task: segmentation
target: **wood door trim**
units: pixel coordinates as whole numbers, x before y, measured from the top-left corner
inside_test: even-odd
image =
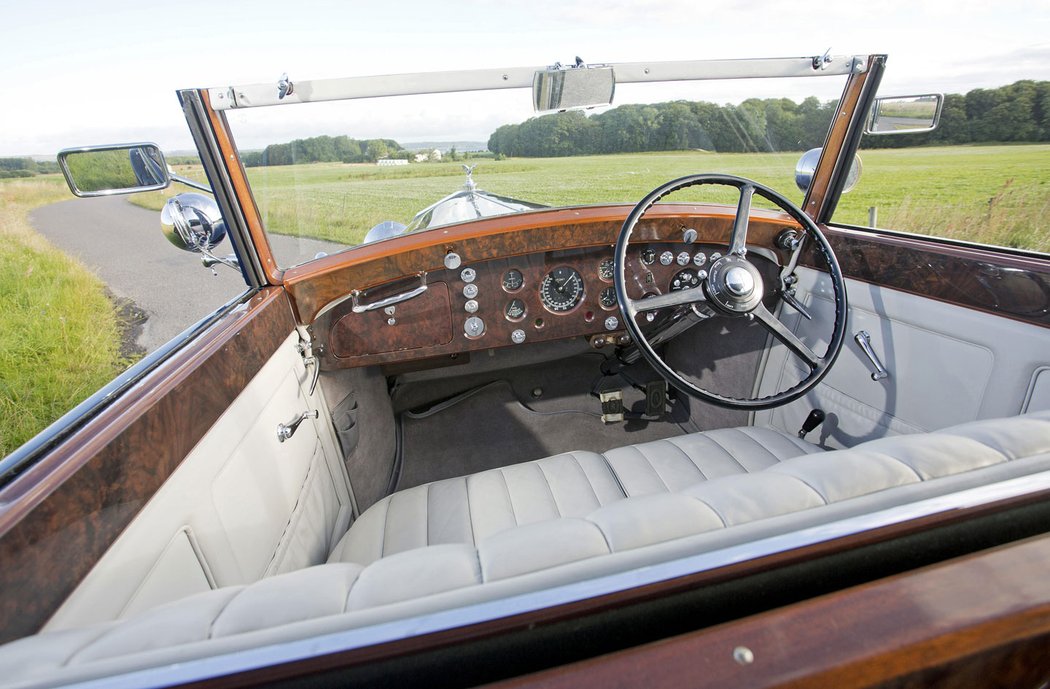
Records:
[[[0,643],[36,632],[70,593],[144,505],[272,355],[295,326],[286,293],[280,288],[268,288],[227,314],[207,332],[174,355],[0,492],[0,613]]]

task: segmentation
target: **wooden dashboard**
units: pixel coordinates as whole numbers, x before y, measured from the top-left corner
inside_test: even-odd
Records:
[[[604,206],[525,213],[491,218],[368,245],[311,264],[312,271],[299,275],[290,271],[285,280],[302,322],[312,323],[315,349],[322,349],[322,369],[341,368],[439,358],[453,358],[464,352],[587,336],[595,347],[626,338],[612,288],[613,246],[630,206]],[[669,204],[655,207],[634,232],[627,262],[628,292],[633,299],[666,292],[697,278],[717,254],[726,250],[735,207]],[[773,250],[775,235],[794,224],[786,215],[753,214],[749,230],[749,245]],[[365,311],[354,310],[421,288],[425,274],[426,290],[406,301]],[[695,229],[698,238],[689,244],[683,241],[685,229]],[[444,266],[449,253],[458,255],[460,262],[451,268]]]

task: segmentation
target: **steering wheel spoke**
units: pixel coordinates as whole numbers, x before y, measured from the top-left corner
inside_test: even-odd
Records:
[[[671,292],[661,295],[651,296],[647,298],[630,300],[626,305],[628,311],[632,317],[638,313],[651,311],[664,308],[696,303],[707,300],[702,287],[696,287]]]
[[[756,318],[765,328],[794,353],[806,362],[812,370],[817,369],[824,360],[819,357],[774,315],[761,303],[752,311]]]
[[[751,184],[745,184],[740,189],[738,204],[731,235],[728,253],[734,255],[743,257],[746,253],[746,242],[752,198],[756,190]]]

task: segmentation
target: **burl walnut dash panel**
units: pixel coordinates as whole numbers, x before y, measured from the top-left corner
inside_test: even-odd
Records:
[[[457,252],[466,264],[493,259],[580,248],[612,247],[632,205],[612,205],[529,212],[489,218],[402,236],[331,255],[285,271],[284,282],[292,297],[300,323],[311,324],[326,305],[346,296],[352,290],[366,290],[425,271],[429,273],[443,270],[443,260],[447,252]],[[697,204],[660,204],[651,210],[634,232],[633,241],[680,241],[684,228],[697,230],[699,243],[727,244],[736,208]],[[770,246],[777,232],[797,225],[784,214],[753,210],[749,231],[749,245]]]
[[[165,481],[293,330],[294,322],[285,290],[271,287],[249,300],[247,310],[236,310],[223,318],[199,339],[176,354],[7,487],[0,494],[0,585],[0,643],[37,632],[159,487]]]
[[[448,285],[443,282],[430,281],[426,292],[415,298],[386,308],[357,313],[351,310],[337,319],[330,332],[330,351],[335,358],[351,360],[369,355],[414,350],[419,348],[446,345],[453,340],[453,327]],[[369,302],[383,298],[382,291],[367,296]],[[405,291],[419,285],[414,283],[400,286]]]

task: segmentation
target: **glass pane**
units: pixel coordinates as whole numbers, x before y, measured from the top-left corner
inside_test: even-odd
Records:
[[[1046,143],[1050,129],[1050,82],[1023,81],[993,89],[973,89],[964,94],[946,95],[940,123],[933,133],[890,136],[866,136],[862,145],[863,174],[856,190],[841,197],[833,219],[837,223],[868,226],[1041,252],[1050,252],[1050,232],[1046,220],[1050,207],[1050,144]]]

